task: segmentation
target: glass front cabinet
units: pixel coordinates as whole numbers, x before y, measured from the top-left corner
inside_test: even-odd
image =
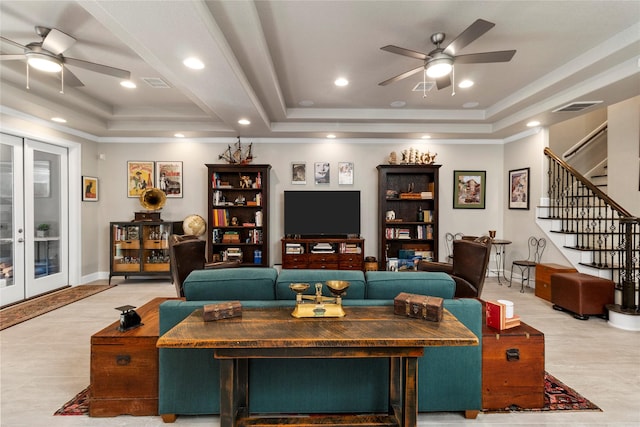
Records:
[[[169,247],[168,240],[173,231],[173,222],[111,222],[110,226],[111,236],[111,255],[109,284],[112,276],[127,276],[142,275],[146,276],[153,275],[159,275],[170,276]]]

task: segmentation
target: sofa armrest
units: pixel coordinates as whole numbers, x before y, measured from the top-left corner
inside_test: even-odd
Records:
[[[448,263],[439,262],[423,261],[419,261],[417,268],[419,271],[438,272],[443,272],[448,274],[452,274],[453,270],[453,265]]]

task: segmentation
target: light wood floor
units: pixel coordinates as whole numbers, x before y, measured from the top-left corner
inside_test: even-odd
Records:
[[[1,427],[116,426],[163,426],[160,417],[138,417],[92,418],[84,416],[51,416],[59,407],[89,384],[90,336],[118,318],[119,312],[113,308],[127,304],[139,306],[156,296],[174,296],[174,286],[165,281],[120,281],[117,287],[0,332],[0,423]],[[587,321],[579,321],[564,313],[554,311],[549,303],[534,296],[532,288],[521,294],[517,285],[512,288],[498,285],[495,278],[488,278],[482,297],[486,299],[506,299],[514,301],[516,313],[527,323],[545,333],[546,370],[602,408],[603,412],[569,412],[502,414],[480,414],[476,420],[466,420],[458,413],[419,414],[419,426],[493,425],[513,426],[640,426],[640,333],[624,331],[608,326],[605,320],[593,318]],[[218,418],[214,416],[192,417],[181,416],[176,422],[176,426],[218,426]]]

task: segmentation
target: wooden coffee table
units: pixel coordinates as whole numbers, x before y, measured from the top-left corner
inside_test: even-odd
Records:
[[[368,425],[414,427],[417,421],[417,364],[426,346],[465,346],[478,345],[478,338],[446,310],[442,321],[437,323],[395,315],[392,307],[345,307],[346,316],[341,318],[312,318],[296,319],[291,316],[291,308],[243,309],[242,317],[204,323],[201,309],[195,312],[158,339],[157,346],[163,348],[211,348],[214,357],[220,360],[220,427],[230,427],[256,425],[323,425],[327,426]],[[389,401],[388,413],[379,415],[335,415],[323,417],[251,417],[249,413],[249,358],[352,358],[357,357],[390,358]]]

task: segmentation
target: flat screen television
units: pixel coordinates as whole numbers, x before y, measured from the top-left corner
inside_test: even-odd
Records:
[[[316,236],[335,237],[360,236],[361,221],[360,216],[360,191],[284,191],[284,231],[287,236],[311,237]]]

